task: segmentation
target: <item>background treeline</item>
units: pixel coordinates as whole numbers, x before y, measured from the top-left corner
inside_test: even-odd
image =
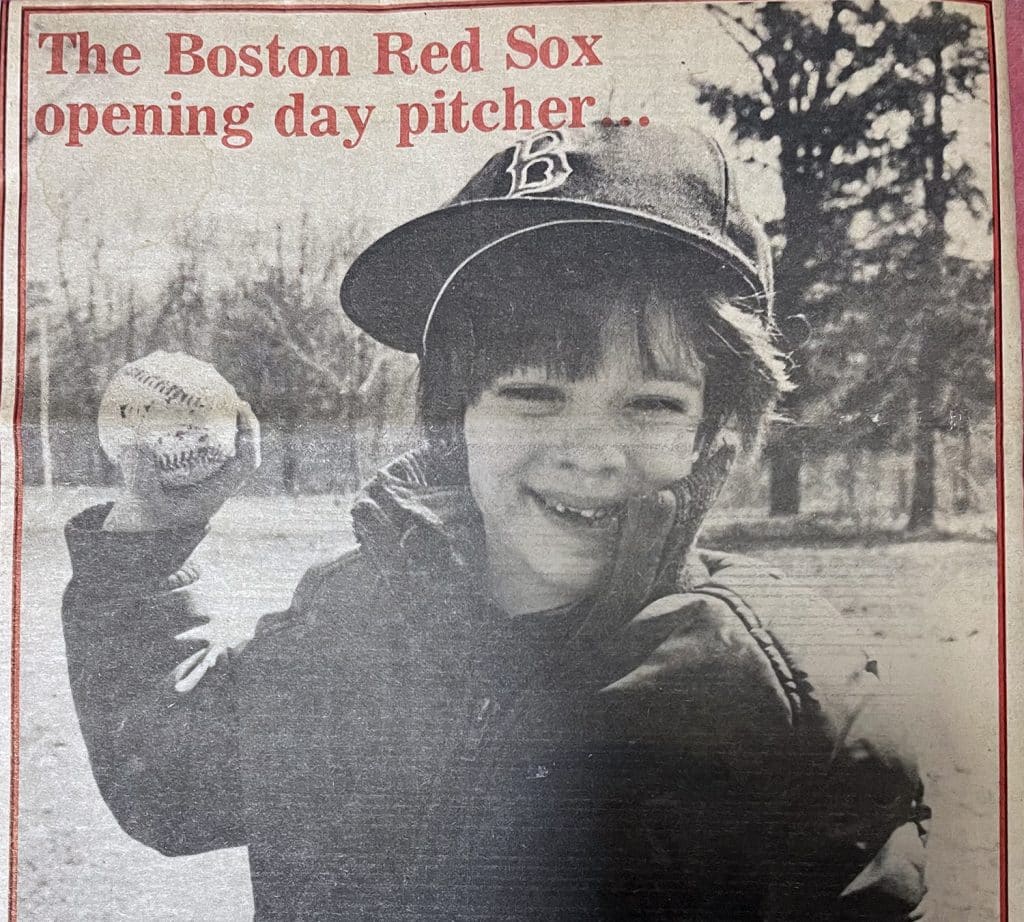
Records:
[[[968,148],[957,132],[970,105],[986,107],[988,84],[986,36],[972,19],[938,2],[908,7],[841,0],[824,9],[774,3],[707,7],[749,58],[749,73],[731,85],[703,81],[687,88],[730,137],[734,155],[777,173],[783,212],[769,226],[776,252],[778,326],[799,387],[788,400],[759,461],[738,472],[728,504],[777,516],[809,511],[896,521],[913,529],[932,525],[936,511],[991,510],[994,486],[993,273],[991,261],[965,258],[964,237],[991,234],[990,205],[973,166],[987,162],[988,149]],[[108,483],[116,475],[97,445],[95,414],[104,386],[116,368],[155,349],[182,350],[214,362],[252,404],[264,426],[265,462],[254,490],[350,493],[384,459],[413,441],[414,361],[381,348],[343,318],[336,297],[343,271],[369,239],[356,222],[340,219],[327,231],[300,215],[265,233],[224,243],[216,228],[182,228],[173,243],[178,262],[158,291],[143,291],[107,267],[103,239],[95,238],[85,259],[61,252],[69,236],[58,231],[55,278],[30,280],[24,441],[27,479],[34,484]]]
[[[750,60],[752,80],[747,88],[702,81],[698,99],[728,127],[739,148],[777,170],[785,203],[783,215],[770,226],[776,248],[778,323],[792,355],[796,388],[784,409],[788,420],[773,428],[767,447],[770,513],[794,513],[802,509],[802,472],[810,460],[836,455],[855,461],[865,453],[908,458],[910,472],[893,459],[894,507],[906,512],[909,529],[931,525],[940,500],[962,511],[976,504],[976,481],[991,479],[992,440],[980,434],[991,418],[993,403],[993,278],[991,261],[970,261],[959,256],[965,236],[990,233],[989,202],[976,180],[974,165],[988,162],[989,150],[970,149],[958,132],[967,112],[988,110],[988,58],[985,31],[950,3],[887,4],[838,0],[825,9],[770,3],[744,9],[730,4],[708,8]],[[942,491],[938,469],[941,461],[952,487]]]
[[[228,251],[185,229],[175,242],[180,259],[156,296],[144,296],[103,269],[103,240],[96,240],[81,277],[72,277],[60,252],[56,285],[29,284],[28,383],[24,419],[26,466],[30,482],[78,484],[113,483],[118,473],[101,451],[96,430],[96,414],[107,382],[120,366],[155,350],[182,351],[213,363],[251,405],[261,421],[265,461],[253,488],[261,491],[304,492],[349,492],[355,490],[377,462],[409,444],[414,437],[415,361],[378,345],[346,319],[337,305],[340,276],[366,242],[358,230],[326,242],[302,216],[291,226],[278,225],[268,238],[254,232]]]

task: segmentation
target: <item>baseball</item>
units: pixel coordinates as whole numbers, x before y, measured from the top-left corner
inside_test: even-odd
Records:
[[[121,368],[111,380],[102,398],[98,419],[99,438],[103,449],[112,462],[120,465],[126,451],[133,448],[140,449],[155,459],[160,483],[168,487],[182,487],[199,483],[214,473],[235,454],[236,418],[241,401],[232,385],[210,364],[183,353],[158,351]]]

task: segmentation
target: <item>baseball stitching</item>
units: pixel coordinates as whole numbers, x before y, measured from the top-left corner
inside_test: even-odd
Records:
[[[180,469],[207,464],[215,464],[225,460],[224,454],[214,446],[202,446],[196,449],[192,449],[175,454],[163,454],[157,460],[158,466],[161,471],[176,471]]]
[[[233,455],[220,432],[228,424],[218,416],[220,408],[227,409],[228,393],[237,401],[232,388],[211,368],[186,355],[157,352],[123,368],[111,384],[113,390],[106,420],[116,429],[115,419],[127,425],[151,447],[152,456],[162,480],[173,485],[182,485],[205,478]],[[215,381],[203,381],[198,393],[190,389],[190,375],[198,374],[208,376],[212,372]],[[111,459],[122,450],[104,441],[104,412],[101,406],[100,437]],[[109,438],[116,438],[123,446],[127,433],[118,437],[108,428]],[[176,373],[163,374],[169,361]]]

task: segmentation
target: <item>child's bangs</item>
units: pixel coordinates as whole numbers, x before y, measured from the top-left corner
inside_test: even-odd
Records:
[[[566,228],[534,232],[482,254],[451,286],[440,308],[467,319],[461,325],[473,342],[473,397],[496,378],[522,368],[544,368],[550,376],[574,381],[591,375],[608,350],[623,351],[637,362],[637,372],[643,376],[693,381],[695,368],[700,368],[699,327],[713,322],[709,293],[694,279],[686,286],[676,266],[655,263],[647,252],[638,257],[635,229],[573,227],[570,240]]]
[[[444,431],[461,422],[463,412],[498,378],[525,369],[544,369],[551,377],[575,381],[592,375],[607,354],[623,355],[635,363],[637,376],[682,381],[702,387],[709,431],[715,431],[735,416],[748,446],[755,442],[777,393],[788,388],[785,365],[761,319],[743,309],[735,293],[722,290],[721,278],[709,278],[707,264],[688,258],[691,251],[675,239],[618,225],[577,225],[537,228],[479,253],[449,284],[432,319],[420,368],[420,415],[426,426]]]
[[[685,381],[699,385],[702,364],[691,327],[684,320],[687,310],[656,296],[643,285],[622,284],[615,288],[586,288],[549,297],[542,292],[524,292],[499,312],[475,316],[471,322],[478,347],[474,363],[474,383],[478,391],[501,376],[520,369],[542,368],[553,378],[575,381],[592,375],[603,358],[611,353],[635,364],[637,373],[642,377]]]

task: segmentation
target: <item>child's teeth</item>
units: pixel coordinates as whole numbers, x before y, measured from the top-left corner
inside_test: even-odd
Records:
[[[561,515],[574,516],[585,520],[590,523],[595,523],[613,517],[613,511],[607,507],[583,509],[576,508],[555,500],[544,497],[540,497],[546,506]]]

